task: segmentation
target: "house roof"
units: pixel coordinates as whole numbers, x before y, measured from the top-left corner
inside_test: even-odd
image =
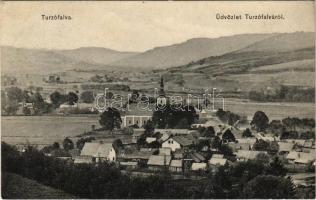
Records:
[[[170,164],[170,167],[182,167],[182,160],[172,160]]]
[[[237,139],[238,143],[247,144],[253,145],[256,141],[256,138],[239,138],[241,139]]]
[[[140,135],[144,134],[145,130],[146,129],[140,128],[134,128],[133,131],[133,136],[142,136]]]
[[[171,148],[170,148],[162,147],[164,148],[159,148],[159,155],[166,155],[170,156],[171,154]]]
[[[146,137],[146,142],[149,143],[153,142],[157,140],[155,137]]]
[[[96,157],[107,157],[112,149],[114,150],[111,143],[102,143],[104,144],[100,144],[98,149],[96,153]]]
[[[206,169],[207,165],[206,163],[193,163],[191,167],[192,170],[194,171],[198,170],[202,170]]]
[[[228,146],[229,146],[231,147],[233,151],[242,150],[250,150],[251,148],[251,144],[247,143],[239,143],[229,142]]]
[[[72,149],[68,151],[71,156],[72,157],[79,156],[81,152],[80,149]]]
[[[218,165],[222,166],[226,164],[227,160],[228,159],[223,158],[219,158],[213,157],[209,160],[209,164],[214,165]]]
[[[313,146],[313,142],[309,140],[306,140],[304,143],[304,147],[307,148],[312,148]]]
[[[301,139],[286,139],[287,142],[291,142],[295,144],[297,144],[303,146],[305,142],[305,140]]]
[[[86,163],[92,163],[92,158],[89,156],[77,156],[79,157],[75,157],[74,162],[75,164]]]
[[[189,138],[182,136],[174,136],[173,139],[174,140],[180,144],[182,146],[188,146],[193,144],[193,140],[189,139]]]
[[[161,155],[151,155],[149,159],[147,164],[149,165],[162,166],[169,165],[171,160],[171,156]]]
[[[213,153],[212,158],[223,158],[225,156],[222,154],[214,154]]]
[[[287,156],[286,158],[290,160],[294,160],[294,162],[298,163],[302,163],[304,164],[315,161],[315,157],[316,157],[314,153],[314,152],[307,153],[305,152],[301,152],[291,151]]]
[[[205,160],[204,156],[199,153],[195,152],[194,153],[190,153],[190,156],[194,161],[195,162],[199,163],[205,161]]]
[[[107,157],[111,149],[113,148],[111,143],[94,143],[86,142],[81,152],[81,156],[101,157]]]
[[[155,129],[155,134],[156,132],[165,133],[171,134],[178,135],[176,134],[183,135],[189,134],[189,130],[187,129]]]
[[[99,143],[86,142],[84,145],[84,146],[81,152],[81,156],[95,156],[99,146]]]
[[[289,152],[293,149],[294,145],[293,143],[282,142],[278,142],[279,148],[279,152]]]
[[[267,152],[265,151],[256,151],[242,150],[238,150],[236,154],[237,159],[238,158],[242,158],[252,160],[250,159],[255,159],[258,154],[263,153],[267,154]]]
[[[120,161],[120,165],[129,166],[136,166],[139,164],[136,162],[129,162],[131,161],[126,162],[122,161],[121,163]]]

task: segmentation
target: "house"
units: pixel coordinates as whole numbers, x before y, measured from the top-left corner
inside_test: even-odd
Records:
[[[290,142],[298,146],[299,146],[303,147],[305,143],[305,140],[303,139],[286,139],[285,141],[290,143]]]
[[[162,147],[171,148],[171,149],[173,153],[176,149],[187,148],[188,148],[194,144],[194,142],[190,139],[186,137],[182,136],[173,136],[175,137],[170,137],[169,139],[162,143]]]
[[[147,163],[148,169],[155,171],[164,170],[164,169],[168,169],[171,161],[171,156],[163,155],[151,155]]]
[[[227,163],[227,159],[223,158],[219,158],[212,156],[213,157],[209,160],[208,164],[209,162],[209,165],[216,166],[223,166]]]
[[[315,161],[315,159],[316,157],[314,152],[310,153],[302,152],[290,151],[286,158],[289,162],[289,163],[296,164],[303,164],[305,165]]]
[[[310,140],[306,140],[304,143],[303,148],[302,146],[302,151],[305,152],[315,152],[315,145],[314,141]]]
[[[141,137],[144,133],[145,131],[145,129],[141,128],[135,128],[134,130],[133,128],[132,141],[133,143],[137,143],[137,142]]]
[[[150,151],[135,151],[128,153],[123,151],[118,155],[117,160],[120,162],[136,162],[139,164],[137,165],[143,166],[147,165],[147,163],[150,157],[156,150],[152,150]]]
[[[265,151],[256,151],[242,150],[238,150],[235,154],[238,161],[243,161],[252,160],[256,158],[258,154],[262,153],[267,154],[267,152]]]
[[[267,134],[265,135],[261,133],[257,133],[256,136],[256,137],[259,141],[261,139],[267,142],[278,141],[280,141],[280,139],[281,138],[277,137]]]
[[[281,155],[288,154],[293,149],[294,145],[293,143],[283,142],[278,142],[279,148],[279,154]]]
[[[192,163],[191,170],[194,171],[198,171],[203,170],[203,171],[207,169],[207,163]]]
[[[144,116],[132,115],[121,116],[122,122],[122,126],[124,127],[128,127],[136,124],[137,125],[139,126],[137,127],[141,127],[149,120],[151,120],[152,116],[148,115]]]
[[[224,158],[224,155],[222,154],[214,154],[213,153],[212,158]]]
[[[113,162],[116,161],[116,153],[112,145],[112,143],[98,143],[86,142],[81,152],[80,156],[85,157],[91,157],[92,161],[94,162],[109,161]]]
[[[169,136],[174,135],[172,136],[184,135],[188,135],[190,133],[188,129],[155,129],[154,132],[157,133],[157,132],[162,133],[160,134],[167,133]]]
[[[153,142],[157,140],[155,137],[146,137],[146,143],[148,143],[148,144]]]
[[[236,139],[238,143],[243,144],[249,144],[251,148],[252,148],[255,143],[256,143],[257,139],[253,137],[251,138],[242,138]]]
[[[74,158],[74,164],[79,164],[84,163],[88,164],[93,163],[93,160],[91,156],[77,156],[75,157]]]
[[[128,169],[136,169],[138,166],[138,162],[126,161],[128,162],[122,161],[118,163],[120,164],[120,166],[126,167]]]
[[[239,150],[249,150],[253,149],[250,147],[252,147],[251,144],[247,143],[240,143],[230,142],[229,141],[228,146],[232,148],[233,152],[237,152]]]
[[[169,165],[169,170],[173,172],[182,172],[182,160],[171,160],[170,167]]]
[[[164,148],[166,147],[162,148],[159,148],[159,155],[164,155],[171,156],[171,149],[169,148]]]
[[[206,160],[204,156],[197,152],[192,152],[194,153],[190,153],[190,156],[195,163],[200,163],[205,161]]]

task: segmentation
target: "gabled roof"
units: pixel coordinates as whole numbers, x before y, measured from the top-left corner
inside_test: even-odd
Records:
[[[205,161],[205,160],[204,156],[199,153],[195,152],[194,153],[190,153],[191,158],[195,161],[194,162],[200,163],[201,162]]]
[[[141,136],[143,133],[144,135],[145,129],[141,128],[134,128],[133,130],[133,134],[131,135],[136,136]]]
[[[94,143],[86,142],[81,152],[81,156],[101,157],[107,157],[111,149],[113,148],[111,143]]]
[[[84,145],[83,150],[82,148],[81,153],[80,155],[83,156],[95,156],[99,146],[99,143],[86,142]]]
[[[238,150],[236,154],[237,159],[238,158],[247,159],[252,160],[250,159],[255,159],[258,154],[262,153],[267,154],[267,152],[265,151],[256,151],[242,150]]]
[[[228,159],[223,158],[219,158],[213,157],[209,160],[209,164],[214,165],[218,165],[222,166],[226,164],[227,160]]]
[[[294,145],[293,143],[282,142],[278,142],[279,148],[279,152],[289,152],[293,149]]]
[[[186,137],[182,136],[174,136],[172,139],[179,143],[181,146],[188,146],[193,144],[193,140],[190,139]]]
[[[213,153],[212,158],[224,158],[224,155],[222,154],[214,154]]]
[[[256,142],[256,138],[252,137],[250,138],[243,138],[237,139],[238,143],[246,144],[250,144],[251,146]]]
[[[309,153],[303,152],[301,152],[291,151],[287,156],[286,158],[290,160],[295,160],[293,161],[297,163],[301,163],[305,164],[310,162],[315,161],[315,156],[314,152]]]
[[[194,171],[201,170],[205,170],[207,166],[207,164],[205,163],[193,163],[191,167],[192,170]]]
[[[170,164],[170,167],[182,167],[182,160],[172,160]]]
[[[149,165],[162,166],[169,165],[171,160],[171,156],[157,155],[151,155],[149,159],[147,164]]]

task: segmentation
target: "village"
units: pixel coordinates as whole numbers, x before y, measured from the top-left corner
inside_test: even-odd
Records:
[[[137,176],[148,176],[165,172],[170,173],[174,179],[203,179],[209,174],[215,174],[219,167],[236,165],[236,163],[257,160],[264,163],[279,162],[283,164],[291,176],[296,177],[293,182],[299,186],[314,186],[314,182],[304,181],[311,176],[314,177],[315,161],[315,137],[310,133],[314,133],[314,119],[299,120],[302,122],[296,124],[292,118],[286,118],[282,121],[274,120],[270,121],[263,111],[258,111],[251,120],[238,117],[228,111],[221,109],[213,111],[195,109],[197,115],[193,123],[187,128],[176,126],[169,128],[156,128],[153,122],[155,115],[128,115],[120,116],[119,125],[110,130],[99,128],[92,126],[90,131],[71,138],[65,138],[62,150],[58,142],[41,150],[48,156],[53,156],[75,164],[92,164],[97,165],[102,162],[111,162],[124,173]],[[163,80],[160,81],[160,95],[165,95]],[[156,102],[166,103],[159,97]]]

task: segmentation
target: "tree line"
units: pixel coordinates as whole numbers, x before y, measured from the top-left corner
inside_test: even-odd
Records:
[[[20,153],[12,146],[2,143],[1,147],[2,153],[2,172],[12,172],[37,181],[48,186],[63,190],[80,198],[298,198],[296,189],[291,179],[285,177],[286,171],[281,162],[276,157],[271,161],[257,159],[252,161],[240,162],[230,166],[222,166],[214,173],[210,173],[206,179],[196,181],[174,180],[168,172],[164,171],[158,175],[154,175],[147,177],[135,177],[122,174],[118,168],[113,164],[105,162],[97,165],[89,164],[80,164],[76,165],[70,162],[52,157],[47,157],[42,153],[29,146],[24,153]]]

